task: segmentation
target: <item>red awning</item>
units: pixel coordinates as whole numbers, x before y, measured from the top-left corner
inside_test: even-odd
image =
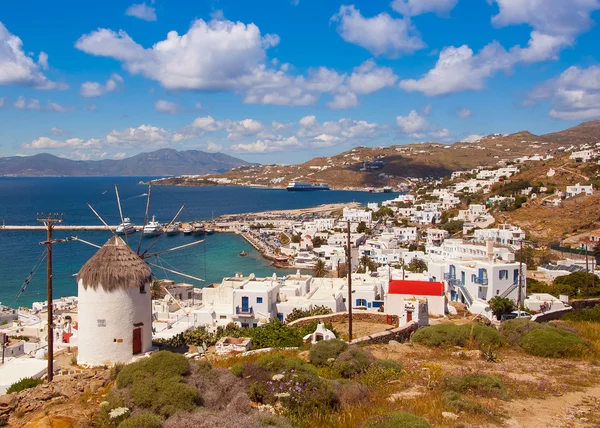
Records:
[[[392,280],[389,285],[389,294],[415,295],[420,296],[442,296],[444,291],[444,284],[440,282],[420,281],[412,280]]]

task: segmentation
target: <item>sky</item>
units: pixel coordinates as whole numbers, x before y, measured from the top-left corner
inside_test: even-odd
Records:
[[[138,3],[121,0],[67,0],[60,2],[5,2],[0,10],[0,156],[28,155],[45,152],[76,160],[118,159],[164,147],[226,153],[253,162],[291,164],[338,153],[359,145],[374,146],[430,141],[445,143],[476,140],[483,135],[527,130],[539,134],[561,130],[587,120],[600,119],[600,68],[598,54],[600,0],[368,0],[348,2],[333,0],[157,0]]]

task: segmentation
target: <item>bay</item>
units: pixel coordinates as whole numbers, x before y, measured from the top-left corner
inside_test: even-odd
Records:
[[[8,225],[35,225],[37,212],[64,212],[64,225],[102,225],[86,204],[90,203],[108,224],[117,225],[120,219],[113,185],[118,185],[124,216],[128,216],[137,225],[143,224],[147,187],[138,183],[150,177],[60,177],[26,178],[0,177],[0,221]],[[288,192],[284,190],[226,186],[181,187],[177,186],[153,186],[149,213],[162,223],[169,222],[183,203],[185,207],[178,220],[209,220],[220,215],[283,209],[295,209],[330,203],[361,202],[378,202],[391,198],[391,194],[371,194],[364,192],[336,191],[308,192]],[[151,252],[167,249],[203,238],[205,243],[155,258],[154,263],[204,279],[205,282],[194,281],[153,267],[153,272],[157,278],[166,278],[193,283],[197,287],[220,281],[225,277],[240,272],[244,274],[254,273],[259,276],[281,275],[291,271],[274,268],[242,238],[234,234],[217,234],[200,238],[181,235],[161,238]],[[45,231],[0,231],[0,302],[12,306],[29,306],[32,302],[45,300],[46,287],[45,262],[41,265],[19,298],[14,299],[45,249],[38,242],[45,240]],[[79,242],[68,242],[54,246],[54,297],[58,297],[76,294],[77,288],[74,276],[85,262],[95,253],[96,249]],[[105,231],[91,232],[78,232],[56,231],[55,238],[62,238],[76,234],[83,239],[101,245],[109,239],[110,233]],[[140,241],[140,233],[129,236],[129,243],[136,251]],[[142,251],[155,240],[144,237],[141,241]],[[250,254],[246,257],[239,257],[241,250]]]

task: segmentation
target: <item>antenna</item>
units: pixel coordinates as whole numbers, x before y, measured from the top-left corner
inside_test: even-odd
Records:
[[[148,218],[148,214],[151,197],[152,184],[149,184],[146,208],[144,218],[144,223],[142,228],[142,232],[140,238],[137,250],[137,254],[139,255],[141,248],[142,241],[143,237],[143,230],[147,223]]]

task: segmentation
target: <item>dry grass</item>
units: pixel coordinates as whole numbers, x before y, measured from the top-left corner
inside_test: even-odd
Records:
[[[354,339],[385,331],[394,328],[394,326],[386,324],[379,324],[370,322],[358,321],[353,321],[353,337]],[[334,322],[332,324],[335,330],[340,333],[340,338],[344,340],[348,340],[349,336],[348,329],[348,322]]]
[[[564,321],[565,325],[572,328],[576,330],[580,336],[587,340],[596,352],[597,353],[596,358],[600,353],[600,323],[589,321]]]

